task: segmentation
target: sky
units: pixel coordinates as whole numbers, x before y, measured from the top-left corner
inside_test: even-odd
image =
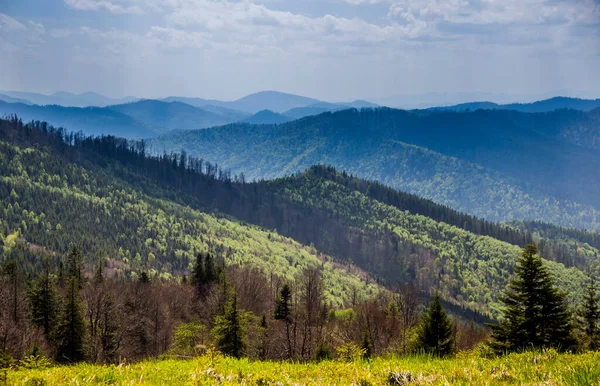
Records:
[[[276,90],[332,101],[348,101],[357,99],[382,100],[389,97],[428,94],[464,94],[474,98],[485,95],[517,100],[558,94],[591,98],[600,96],[600,0],[206,0],[0,0],[0,89],[48,93],[59,91],[81,92],[92,91],[114,97],[133,96],[151,98],[174,95],[232,100],[260,90]]]

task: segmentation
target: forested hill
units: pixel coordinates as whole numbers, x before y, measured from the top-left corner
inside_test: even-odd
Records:
[[[197,131],[171,133],[149,142],[154,152],[185,150],[189,154],[209,159],[237,173],[243,173],[250,179],[282,177],[303,170],[315,164],[328,164],[361,177],[379,181],[389,186],[423,196],[465,212],[496,221],[519,220],[540,220],[567,226],[592,229],[600,229],[600,177],[596,165],[600,164],[600,152],[597,147],[600,110],[589,111],[559,110],[547,113],[530,114],[511,111],[440,112],[422,111],[406,111],[382,108],[378,109],[347,110],[310,117],[276,126],[257,126],[237,124]]]
[[[406,193],[398,192],[374,182],[363,181],[325,166],[313,167],[304,173],[276,180],[247,183],[242,176],[233,178],[215,165],[183,154],[148,156],[143,142],[131,143],[115,137],[89,138],[52,129],[42,124],[24,126],[13,120],[1,120],[0,124],[2,213],[4,251],[20,251],[15,239],[30,242],[26,258],[34,251],[47,250],[64,253],[72,243],[81,246],[87,257],[102,253],[111,258],[109,269],[125,277],[145,269],[164,278],[185,274],[195,253],[210,248],[219,250],[229,263],[252,264],[267,272],[289,276],[303,266],[324,261],[331,299],[344,304],[355,285],[364,295],[373,292],[358,269],[349,267],[349,261],[377,278],[380,283],[390,287],[411,282],[426,293],[438,287],[445,300],[456,307],[498,316],[498,294],[506,284],[522,245],[537,236],[515,226],[502,226],[478,219]],[[587,270],[597,270],[596,247],[574,238],[567,243],[556,244],[548,237],[545,250],[551,260],[546,262],[575,305],[579,300]]]

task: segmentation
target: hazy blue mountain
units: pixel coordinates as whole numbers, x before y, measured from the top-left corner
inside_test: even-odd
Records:
[[[219,114],[199,108],[180,102],[166,102],[155,100],[142,100],[136,102],[125,104],[110,106],[106,108],[128,115],[152,128],[157,132],[164,132],[179,129],[200,129],[235,122],[239,116],[236,114],[232,116]]]
[[[595,99],[591,100],[565,97],[555,97],[549,99],[528,103],[497,104],[492,102],[473,102],[443,107],[436,107],[431,109],[436,110],[461,111],[484,109],[493,109],[512,110],[531,113],[552,111],[558,109],[572,109],[584,111],[589,111],[594,109],[600,107],[600,99]]]
[[[296,107],[304,107],[319,102],[318,100],[310,98],[284,93],[273,91],[263,91],[246,96],[230,103],[227,107],[233,108],[238,110],[255,113],[262,110],[268,109],[272,111],[280,113]]]
[[[76,107],[66,107],[55,105],[42,106],[36,105],[27,105],[20,103],[10,103],[0,102],[0,116],[16,114],[24,121],[29,121],[33,120],[46,121],[57,127],[61,126],[67,128],[72,131],[81,131],[86,134],[91,135],[96,135],[107,134],[129,138],[141,138],[153,136],[157,134],[152,128],[145,124],[136,120],[130,116],[107,108],[93,107],[80,108]]]
[[[359,109],[364,108],[373,108],[380,107],[380,105],[363,100],[356,100],[356,101],[345,103],[338,103],[341,105],[347,106],[351,108],[355,108]]]
[[[14,98],[4,94],[0,94],[0,101],[3,101],[9,103],[21,103],[30,105],[32,103],[31,102],[24,99],[18,98]]]
[[[57,127],[61,126],[67,128],[72,131],[81,131],[86,134],[91,135],[95,135],[108,134],[128,138],[138,138],[151,137],[157,134],[152,128],[145,124],[136,120],[128,115],[109,109],[102,107],[66,107],[54,105],[45,106],[33,105],[26,105],[22,103],[10,103],[0,102],[0,116],[16,114],[24,121],[46,121]]]
[[[270,110],[262,110],[250,117],[242,121],[243,122],[253,124],[279,124],[291,121],[293,118],[288,117],[284,115],[276,113]]]
[[[564,110],[547,113],[530,114],[511,111],[492,111],[480,110],[468,113],[420,111],[412,112],[385,108],[360,110],[353,109],[322,114],[274,126],[258,126],[238,124],[204,130],[170,133],[151,142],[156,150],[179,151],[184,148],[189,154],[203,157],[237,173],[242,172],[249,178],[270,178],[297,172],[317,163],[332,165],[361,177],[377,180],[394,187],[424,196],[467,212],[494,220],[539,219],[564,225],[600,229],[600,174],[596,168],[600,163],[600,152],[575,145],[569,138],[573,126],[593,130],[598,113]]]
[[[261,91],[263,92],[254,93],[234,101],[222,101],[197,98],[178,97],[174,96],[163,99],[166,101],[180,101],[194,106],[203,108],[208,105],[240,111],[240,112],[254,114],[263,110],[270,110],[279,113],[283,112],[292,108],[305,106],[319,102],[318,100],[301,96],[273,91]]]
[[[359,100],[354,102],[344,103],[337,103],[319,102],[308,106],[291,109],[283,113],[285,115],[297,119],[308,116],[317,115],[326,112],[332,112],[346,109],[355,108],[359,109],[364,108],[377,108],[379,105],[365,101]]]
[[[295,119],[299,119],[304,117],[316,115],[331,111],[330,109],[322,107],[315,107],[311,106],[294,108],[284,112],[283,115],[288,116]]]
[[[130,102],[139,99],[134,97],[116,98],[112,98],[93,92],[88,92],[77,94],[62,91],[49,95],[28,92],[14,91],[2,91],[3,94],[15,98],[25,99],[33,104],[42,105],[58,105],[68,107],[86,107],[91,106],[104,107],[110,105]]]

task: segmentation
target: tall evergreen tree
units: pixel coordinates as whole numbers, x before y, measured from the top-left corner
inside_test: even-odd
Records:
[[[69,280],[65,302],[62,312],[59,318],[55,333],[56,348],[55,357],[58,362],[67,363],[72,363],[80,361],[84,359],[84,339],[85,329],[77,278],[72,276]]]
[[[584,296],[584,301],[583,308],[581,313],[583,318],[584,330],[588,340],[588,344],[590,349],[596,350],[600,348],[600,331],[598,327],[598,324],[600,320],[600,311],[594,278],[592,278],[590,283],[587,288],[587,291]]]
[[[205,262],[204,266],[205,278],[206,282],[210,284],[217,282],[219,277],[219,274],[216,267],[214,255],[210,253],[205,253]]]
[[[441,305],[440,296],[439,292],[436,292],[427,311],[424,316],[418,329],[417,340],[417,349],[440,357],[450,355],[454,347],[454,341],[452,332],[453,326],[450,319]]]
[[[291,316],[291,296],[292,294],[291,289],[288,284],[284,284],[281,289],[279,294],[276,300],[274,315],[274,319],[279,320],[289,320]]]
[[[198,291],[198,288],[204,284],[206,280],[206,277],[204,267],[204,261],[202,253],[198,253],[196,259],[194,263],[193,269],[191,277],[191,281]]]
[[[227,355],[237,358],[242,356],[246,347],[246,341],[245,334],[241,312],[238,307],[237,302],[237,294],[233,290],[226,306],[224,315],[217,316],[215,323],[214,332],[217,338],[217,345],[220,351]]]
[[[274,314],[274,320],[284,320],[286,327],[286,334],[287,346],[288,358],[291,358],[293,356],[294,352],[292,345],[291,333],[290,328],[292,320],[292,309],[291,311],[292,292],[290,287],[288,284],[284,284],[281,289],[279,294],[276,299]]]
[[[55,321],[57,304],[54,284],[50,275],[50,269],[48,260],[46,257],[44,271],[38,278],[34,284],[29,294],[29,298],[31,307],[31,320],[33,324],[43,328],[43,332],[47,339],[50,339],[53,326]]]
[[[83,270],[83,258],[78,248],[73,247],[67,256],[66,265],[66,276],[68,281],[71,278],[75,278],[78,288],[82,288],[84,279]]]
[[[511,280],[505,293],[500,299],[505,306],[502,323],[492,326],[492,340],[490,344],[497,352],[514,351],[529,347],[537,348],[544,347],[554,347],[567,350],[574,344],[572,336],[571,316],[565,304],[565,294],[560,292],[554,285],[553,280],[534,244],[530,244],[522,251],[522,255],[515,268],[515,277]]]

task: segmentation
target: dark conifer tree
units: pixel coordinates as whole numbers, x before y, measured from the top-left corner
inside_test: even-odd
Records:
[[[417,349],[440,357],[451,355],[454,347],[453,330],[453,326],[450,319],[441,305],[440,296],[439,292],[436,292],[432,301],[419,326],[417,336]]]
[[[274,320],[284,320],[286,327],[286,334],[287,346],[288,358],[292,358],[294,350],[292,346],[292,343],[290,327],[292,320],[291,304],[292,298],[292,294],[291,289],[288,284],[284,284],[281,289],[279,295],[277,296],[274,313]]]
[[[216,267],[214,255],[210,253],[205,253],[205,262],[204,266],[205,276],[205,281],[210,284],[217,282],[219,278],[219,274]]]
[[[523,250],[522,255],[515,268],[515,277],[511,280],[505,293],[500,299],[505,306],[502,322],[498,325],[492,325],[492,339],[490,346],[499,352],[514,351],[525,348],[554,347],[565,350],[571,347],[574,343],[572,336],[571,316],[565,304],[565,294],[560,292],[554,285],[553,280],[538,253],[536,245],[530,244]]]
[[[217,316],[214,329],[217,340],[217,345],[220,351],[227,355],[237,358],[241,358],[246,347],[246,341],[244,328],[241,313],[237,304],[237,294],[233,290],[226,305],[224,315]]]
[[[205,284],[206,278],[204,267],[204,259],[202,253],[198,253],[194,264],[191,276],[191,282],[196,288],[199,286]]]
[[[67,256],[66,265],[66,277],[68,281],[71,278],[75,278],[77,286],[81,289],[83,286],[84,277],[83,274],[83,259],[81,254],[78,248],[73,247]]]
[[[55,355],[57,361],[63,363],[72,363],[80,361],[84,359],[84,339],[85,329],[77,278],[72,276],[69,280],[66,297],[62,312],[59,318],[55,333],[56,350]]]
[[[57,305],[56,296],[54,285],[50,276],[50,269],[48,259],[45,259],[45,266],[44,271],[38,278],[34,284],[29,294],[29,298],[31,307],[31,320],[33,324],[43,328],[44,335],[48,339],[50,339],[53,326],[55,321]]]
[[[595,286],[595,281],[593,278],[587,288],[587,291],[584,296],[584,301],[583,308],[581,313],[583,318],[584,331],[588,340],[588,345],[590,349],[596,350],[600,348],[600,332],[598,326],[600,319],[600,308],[598,302],[598,298]]]
[[[284,284],[281,289],[279,294],[276,300],[274,315],[274,319],[279,320],[289,320],[291,316],[291,294],[292,296],[291,290],[288,284]]]

